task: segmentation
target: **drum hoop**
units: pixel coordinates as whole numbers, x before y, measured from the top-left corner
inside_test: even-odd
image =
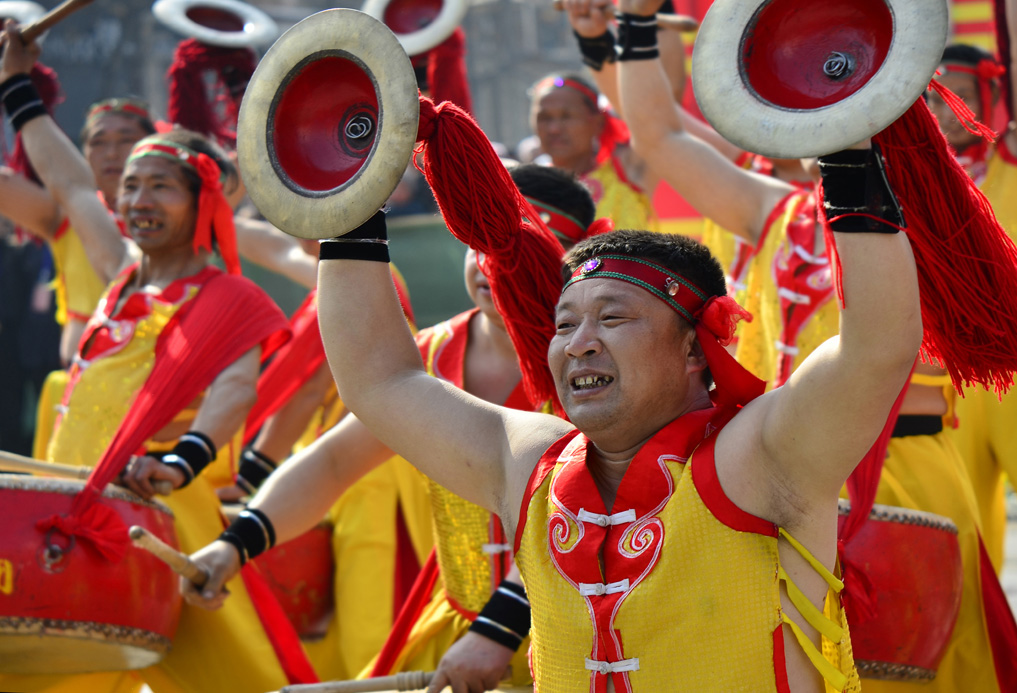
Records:
[[[53,619],[43,619],[15,616],[0,616],[0,634],[9,635],[39,636],[94,640],[107,640],[113,643],[145,649],[162,656],[170,650],[172,640],[158,633],[140,628],[107,623]]]
[[[732,27],[747,27],[766,0],[715,0],[704,18],[697,37],[691,72],[694,92],[703,115],[725,138],[746,150],[776,158],[796,158],[825,155],[846,148],[882,130],[903,114],[921,95],[938,67],[949,29],[949,13],[945,2],[918,0],[884,0],[893,17],[894,36],[884,63],[864,87],[837,103],[814,109],[793,109],[780,107],[763,101],[744,82],[741,68],[742,32],[732,31]],[[877,104],[871,94],[880,94]]]
[[[469,3],[465,0],[444,0],[438,15],[430,24],[416,31],[404,34],[394,34],[408,55],[412,57],[425,52],[438,45],[454,32],[464,19],[469,9]],[[374,17],[380,21],[384,22],[384,14],[392,0],[366,0],[360,10]]]
[[[85,482],[77,480],[41,477],[26,475],[0,474],[0,490],[27,490],[73,496],[80,492],[84,488]],[[173,511],[165,504],[155,499],[148,501],[130,491],[110,484],[103,491],[101,495],[105,498],[125,501],[160,511],[170,517],[174,517]],[[32,484],[25,484],[26,480],[31,480]]]
[[[868,520],[931,528],[957,535],[958,529],[955,523],[949,518],[930,512],[879,504],[874,504],[869,514]],[[850,501],[840,499],[838,505],[838,514],[845,516],[849,514],[851,506]]]
[[[278,25],[270,16],[258,8],[238,0],[157,0],[152,7],[153,13],[158,20],[169,28],[185,36],[191,37],[202,43],[233,48],[243,48],[270,44],[279,34]],[[213,29],[195,22],[186,16],[186,11],[196,5],[212,7],[232,12],[245,20],[245,28],[241,31],[222,31]]]
[[[917,681],[928,682],[934,680],[936,676],[936,671],[922,667],[910,665],[871,660],[863,660],[855,659],[855,665],[861,678],[893,681]]]

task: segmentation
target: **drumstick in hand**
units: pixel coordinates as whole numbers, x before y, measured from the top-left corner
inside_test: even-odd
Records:
[[[416,691],[426,688],[434,676],[434,672],[413,671],[415,672],[405,672],[390,676],[359,680],[337,681],[314,684],[304,684],[285,686],[278,693],[368,693],[382,691]]]
[[[20,34],[24,43],[29,44],[50,28],[78,10],[90,4],[93,0],[68,0],[51,10],[31,23],[22,28]]]
[[[208,578],[208,574],[187,556],[166,544],[143,527],[134,525],[129,530],[129,535],[135,546],[146,550],[165,563],[177,574],[183,576],[199,588],[203,586]]]
[[[91,467],[67,465],[40,461],[5,451],[0,451],[0,471],[5,470],[83,480],[87,479],[93,470]],[[156,493],[163,496],[169,496],[173,490],[172,483],[167,480],[157,480],[152,482]]]

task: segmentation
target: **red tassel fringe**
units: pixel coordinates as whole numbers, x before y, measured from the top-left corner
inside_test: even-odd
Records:
[[[890,186],[900,202],[917,265],[924,332],[922,359],[945,366],[958,389],[964,384],[979,383],[1002,394],[1012,386],[1017,365],[1017,326],[1009,318],[1017,301],[1017,248],[998,224],[989,203],[955,159],[924,100],[919,100],[899,119],[873,138],[883,152]]]
[[[250,48],[230,48],[203,44],[194,39],[186,39],[178,44],[167,77],[169,88],[168,118],[170,122],[215,139],[224,146],[234,148],[236,140],[236,123],[243,94],[256,66],[256,56]],[[207,72],[215,73],[215,103],[210,103],[205,78]]]
[[[553,378],[547,364],[547,351],[554,329],[554,310],[561,291],[561,260],[564,252],[560,243],[541,221],[538,214],[519,192],[485,135],[471,116],[454,104],[445,101],[437,106],[421,95],[417,153],[423,153],[421,170],[431,186],[445,222],[453,236],[485,256],[479,265],[491,282],[493,298],[516,350],[527,396],[535,406],[550,400],[557,411],[562,414]]]

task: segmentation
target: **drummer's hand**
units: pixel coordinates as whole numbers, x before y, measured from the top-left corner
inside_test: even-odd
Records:
[[[664,0],[619,0],[618,5],[618,12],[647,16],[658,12]]]
[[[585,38],[595,38],[603,35],[608,28],[608,22],[614,15],[614,6],[612,0],[564,0],[562,5],[568,16],[569,22],[576,33]]]
[[[153,457],[145,455],[134,457],[122,474],[122,481],[132,491],[147,500],[151,500],[156,492],[151,482],[158,480],[168,480],[174,489],[180,488],[186,481],[184,473],[178,468],[165,464]]]
[[[465,636],[450,647],[440,661],[427,693],[437,693],[447,686],[455,693],[481,693],[495,689],[507,673],[507,669],[515,651],[477,633],[467,632]]]
[[[22,42],[18,28],[18,24],[14,20],[8,19],[4,25],[3,38],[3,56],[0,62],[0,83],[15,75],[30,73],[41,51],[36,41],[27,46]]]
[[[224,585],[239,573],[241,567],[239,555],[235,547],[227,542],[217,540],[190,556],[191,560],[199,566],[209,576],[205,584],[199,589],[188,579],[180,577],[180,590],[183,597],[189,604],[211,610],[220,609],[229,593]]]

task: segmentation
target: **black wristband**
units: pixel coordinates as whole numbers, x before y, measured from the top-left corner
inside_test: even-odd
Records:
[[[889,186],[882,164],[882,158],[876,149],[846,150],[818,158],[823,184],[824,211],[833,231],[852,233],[896,233],[904,224],[899,205]]]
[[[379,211],[359,227],[342,236],[320,242],[319,260],[361,260],[383,262],[388,263],[390,260],[388,248],[387,230],[384,211]]]
[[[241,458],[241,462],[238,472],[236,482],[244,491],[250,494],[255,493],[260,486],[277,467],[277,463],[267,456],[249,447],[244,449]]]
[[[606,30],[602,35],[595,37],[584,37],[573,31],[578,43],[583,63],[595,71],[600,71],[605,63],[614,63],[617,57],[615,37],[610,30]]]
[[[673,0],[665,0],[658,10],[657,9],[658,14],[675,14],[676,12],[674,5]]]
[[[258,509],[246,507],[219,537],[220,540],[228,542],[235,546],[240,554],[242,564],[256,557],[274,546],[276,538],[274,527],[266,515]]]
[[[517,650],[529,632],[531,623],[530,606],[523,587],[507,580],[503,580],[468,630],[484,636],[512,650]]]
[[[25,74],[17,74],[0,83],[0,100],[11,121],[12,128],[17,132],[26,123],[36,117],[47,114],[44,104],[29,75]]]
[[[214,442],[205,434],[195,431],[189,431],[181,436],[172,451],[161,458],[161,463],[179,468],[186,477],[180,488],[187,486],[196,476],[216,458],[217,451]]]
[[[618,37],[616,50],[618,54],[618,60],[649,60],[659,57],[657,34],[657,22],[655,14],[647,16],[620,12],[617,16],[618,26]]]

